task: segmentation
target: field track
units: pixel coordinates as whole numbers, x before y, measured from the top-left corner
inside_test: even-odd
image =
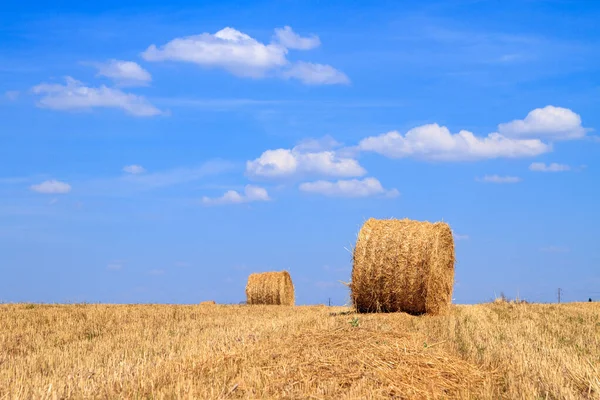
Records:
[[[109,398],[142,398],[165,399],[183,398],[216,399],[232,398],[345,399],[413,398],[600,399],[600,303],[573,303],[557,305],[513,304],[503,302],[469,306],[452,306],[450,316],[410,316],[406,314],[355,314],[348,308],[319,306],[163,305],[61,305],[1,304],[0,310],[0,399]]]

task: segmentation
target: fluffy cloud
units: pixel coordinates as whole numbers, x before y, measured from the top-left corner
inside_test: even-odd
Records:
[[[116,262],[112,262],[107,265],[107,269],[115,271],[117,270],[121,270],[123,267],[122,263],[118,261],[114,261]]]
[[[294,78],[299,80],[306,85],[322,85],[345,84],[351,83],[350,82],[349,78],[342,72],[329,65],[309,63],[307,62],[296,62],[288,69],[281,74],[286,78]]]
[[[301,191],[319,194],[332,197],[367,197],[377,195],[384,195],[388,197],[396,197],[400,193],[395,189],[387,190],[383,188],[380,182],[374,178],[365,178],[361,180],[356,179],[348,180],[338,180],[337,182],[321,181],[302,183],[299,187]]]
[[[569,109],[549,105],[543,108],[538,108],[529,112],[524,120],[515,120],[511,122],[498,125],[500,133],[508,137],[523,138],[538,138],[552,140],[565,140],[576,139],[584,137],[588,129],[582,127],[581,117]]]
[[[244,195],[232,190],[226,192],[223,196],[216,198],[203,197],[202,202],[207,205],[237,204],[260,201],[269,201],[270,198],[266,189],[256,186],[250,185],[246,185]]]
[[[12,101],[16,101],[18,98],[21,92],[14,90],[12,91],[7,91],[5,92],[5,96],[8,100]]]
[[[30,186],[30,189],[36,192],[46,194],[63,194],[71,192],[71,186],[67,183],[55,180],[48,180],[41,183]]]
[[[378,136],[369,137],[359,142],[359,150],[375,152],[391,158],[413,157],[439,161],[456,161],[501,158],[532,157],[550,151],[552,147],[537,139],[511,139],[497,133],[492,133],[485,137],[478,137],[469,131],[463,130],[456,134],[452,134],[446,127],[435,124],[429,124],[410,129],[404,136],[395,130]]]
[[[148,61],[174,61],[194,63],[206,67],[222,68],[233,74],[241,77],[262,78],[271,73],[282,77],[299,79],[304,83],[313,85],[324,84],[347,83],[349,79],[343,73],[328,65],[305,63],[301,62],[293,64],[288,60],[287,56],[289,49],[306,50],[320,46],[320,40],[315,36],[304,38],[296,34],[290,27],[275,30],[275,41],[268,44],[262,43],[248,35],[230,27],[225,28],[213,34],[209,33],[177,38],[161,46],[151,45],[141,56]]]
[[[163,61],[168,60],[189,62],[208,67],[222,67],[234,74],[241,76],[260,77],[268,70],[286,65],[288,61],[286,60],[287,49],[279,44],[263,44],[251,37],[230,27],[227,27],[213,34],[206,33],[175,39],[160,47],[152,45],[142,54],[143,58],[148,61]]]
[[[283,178],[297,176],[312,175],[336,177],[354,177],[366,175],[366,171],[354,158],[341,157],[337,155],[335,151],[319,151],[313,152],[304,150],[308,148],[318,148],[321,144],[317,142],[309,143],[306,142],[292,149],[283,149],[267,150],[258,158],[252,161],[248,161],[246,165],[246,171],[248,175],[252,177],[275,178]]]
[[[39,107],[61,110],[88,109],[96,107],[111,108],[120,108],[130,115],[144,117],[159,115],[162,112],[156,108],[143,97],[121,91],[117,89],[109,88],[103,85],[97,88],[86,87],[80,82],[70,77],[66,77],[66,85],[54,84],[42,84],[35,86],[32,90],[34,94],[42,95],[41,99],[37,102]]]
[[[458,234],[454,233],[453,236],[456,241],[467,240],[469,239],[469,237],[468,235]]]
[[[297,151],[314,152],[326,151],[331,150],[338,148],[343,145],[342,144],[329,135],[316,139],[314,138],[308,138],[301,141],[293,148]]]
[[[284,47],[290,49],[305,50],[309,50],[320,46],[321,43],[319,37],[315,35],[311,35],[310,37],[302,37],[294,32],[291,27],[287,26],[283,28],[279,28],[275,29],[275,36],[278,42]]]
[[[544,164],[546,163],[538,162],[533,162],[529,167],[530,171],[543,172],[557,172],[570,171],[571,167],[567,165],[555,163],[552,163],[548,165]]]
[[[142,166],[138,165],[130,165],[123,167],[123,171],[127,173],[136,175],[139,174],[146,172],[146,171]]]
[[[476,178],[476,180],[480,182],[493,183],[503,184],[506,183],[517,183],[521,181],[521,178],[517,177],[510,176],[488,175],[487,175],[482,178]]]
[[[148,84],[152,79],[150,73],[144,69],[137,63],[130,61],[125,61],[112,59],[106,63],[96,65],[98,69],[98,75],[107,77],[115,81],[123,86],[143,86]]]
[[[550,253],[566,253],[570,251],[571,250],[567,247],[561,246],[550,246],[541,248],[540,247],[540,251]]]

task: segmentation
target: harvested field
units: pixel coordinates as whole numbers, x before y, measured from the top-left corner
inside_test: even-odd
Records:
[[[377,314],[357,314],[346,308],[318,306],[248,306],[226,305],[205,306],[145,305],[58,305],[4,304],[0,308],[0,399],[58,398],[199,398],[378,399],[382,398],[600,399],[600,303],[577,303],[553,305],[492,303],[472,306],[452,306],[447,316],[413,316],[403,313]]]

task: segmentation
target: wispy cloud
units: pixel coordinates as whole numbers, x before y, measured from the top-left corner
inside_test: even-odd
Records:
[[[454,239],[457,241],[467,240],[469,239],[469,235],[465,235],[459,234],[454,233]]]
[[[14,90],[10,91],[6,91],[5,93],[5,97],[10,101],[16,101],[18,98],[21,92]]]
[[[164,270],[160,269],[153,269],[147,272],[151,275],[162,275],[166,272]]]
[[[286,78],[294,78],[299,80],[306,85],[326,85],[349,84],[350,80],[347,75],[340,71],[329,65],[319,64],[304,62],[296,62],[287,69],[282,72],[282,76]]]
[[[517,183],[522,181],[522,179],[518,177],[512,176],[487,175],[486,175],[482,178],[476,178],[476,181],[481,182],[489,183],[506,184]]]
[[[44,194],[65,194],[71,192],[71,187],[68,183],[55,180],[48,180],[41,183],[30,186],[30,189],[33,191]]]
[[[356,179],[348,180],[339,180],[335,182],[323,181],[309,182],[303,183],[298,187],[301,191],[333,197],[368,197],[378,195],[382,195],[390,198],[399,196],[398,189],[385,190],[377,178],[365,178],[361,180]]]
[[[121,86],[146,86],[151,82],[152,78],[149,72],[144,69],[138,64],[135,62],[112,59],[104,63],[96,63],[94,64],[98,70],[98,76],[102,76],[107,77],[114,81]]]
[[[541,247],[540,251],[548,253],[565,253],[570,252],[570,249],[568,247],[560,246],[549,246],[545,247]]]
[[[121,261],[112,261],[107,265],[107,269],[109,270],[116,271],[123,269],[123,262]]]
[[[37,104],[40,108],[46,108],[63,111],[70,110],[82,110],[96,108],[114,108],[121,109],[132,116],[143,117],[148,117],[165,114],[147,101],[144,97],[124,92],[118,89],[110,88],[103,85],[97,88],[85,86],[82,82],[76,80],[70,77],[66,77],[66,85],[43,83],[32,88],[33,93],[41,96]]]
[[[197,181],[209,176],[219,175],[232,170],[235,165],[230,162],[222,160],[210,160],[196,167],[177,168],[150,173],[140,173],[136,174],[130,173],[111,178],[99,179],[79,183],[79,192],[91,195],[126,195],[142,191],[150,191],[189,183]]]
[[[127,173],[136,175],[139,174],[146,172],[146,171],[142,166],[138,165],[128,165],[124,167],[123,166],[123,171]]]
[[[534,162],[529,166],[529,170],[539,172],[558,172],[571,171],[571,166],[563,164],[553,163],[547,165],[542,162]]]
[[[290,26],[286,26],[283,28],[275,28],[275,34],[276,40],[284,47],[290,49],[304,50],[308,50],[313,49],[320,46],[321,43],[319,37],[314,34],[308,37],[303,37],[294,32]]]
[[[237,204],[262,201],[267,201],[271,200],[266,189],[257,186],[247,185],[244,190],[244,194],[240,194],[239,192],[232,190],[228,191],[222,196],[217,198],[203,197],[202,202],[206,205],[214,205]]]

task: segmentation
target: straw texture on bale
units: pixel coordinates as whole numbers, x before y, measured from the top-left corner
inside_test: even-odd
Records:
[[[294,305],[295,301],[294,292],[294,288],[290,274],[286,271],[280,272],[274,272],[256,273],[250,274],[246,288],[247,304],[284,305]]]
[[[406,312],[412,314],[424,314],[438,315],[446,313],[451,303],[454,280],[455,253],[453,235],[449,225],[442,222],[431,223],[404,219],[379,220],[371,218],[367,220],[359,232],[353,255],[353,266],[350,288],[353,303],[358,312]]]
[[[200,302],[200,305],[212,305],[216,304],[216,302],[211,300],[212,301],[206,301]]]

